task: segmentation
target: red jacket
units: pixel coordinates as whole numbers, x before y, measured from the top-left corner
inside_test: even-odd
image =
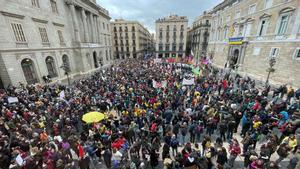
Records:
[[[78,155],[81,160],[84,156],[84,149],[82,145],[78,144],[77,146],[78,154]]]

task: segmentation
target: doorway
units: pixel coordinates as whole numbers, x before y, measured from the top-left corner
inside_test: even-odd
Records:
[[[94,66],[96,68],[98,68],[99,67],[97,59],[97,54],[94,50],[93,54]]]
[[[234,69],[236,66],[237,65],[240,52],[239,49],[235,49],[231,58],[229,62],[230,64],[230,68]]]

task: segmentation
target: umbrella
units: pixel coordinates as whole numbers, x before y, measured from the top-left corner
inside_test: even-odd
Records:
[[[83,121],[87,123],[91,123],[98,122],[104,119],[105,117],[106,116],[102,113],[98,112],[91,112],[84,114],[82,118]]]

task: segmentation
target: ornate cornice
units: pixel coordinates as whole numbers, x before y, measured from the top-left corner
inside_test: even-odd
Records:
[[[22,19],[25,17],[24,15],[16,14],[3,11],[0,11],[0,13],[1,13],[5,16],[17,18]]]
[[[56,23],[57,22],[53,22],[52,21],[53,25],[61,27],[64,27],[64,24]]]
[[[261,17],[260,15],[260,19],[264,18],[268,18],[272,16],[271,15],[266,13],[264,13]]]
[[[282,14],[283,13],[287,13],[295,11],[297,9],[294,7],[285,7],[287,8],[283,8],[282,11],[281,9],[279,13]]]
[[[46,20],[41,19],[37,18],[32,18],[33,21],[46,24],[47,23],[49,22]]]

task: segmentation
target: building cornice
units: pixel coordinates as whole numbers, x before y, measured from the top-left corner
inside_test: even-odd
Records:
[[[0,11],[0,13],[3,13],[1,14],[5,16],[12,17],[22,19],[25,17],[24,15],[16,14],[3,11]]]
[[[28,52],[33,51],[31,52],[40,51],[45,51],[62,50],[66,50],[83,49],[89,49],[100,48],[113,47],[108,45],[109,46],[82,46],[66,47],[49,48],[25,48],[15,49],[17,48],[11,49],[2,49],[1,48],[0,53],[19,52]]]

